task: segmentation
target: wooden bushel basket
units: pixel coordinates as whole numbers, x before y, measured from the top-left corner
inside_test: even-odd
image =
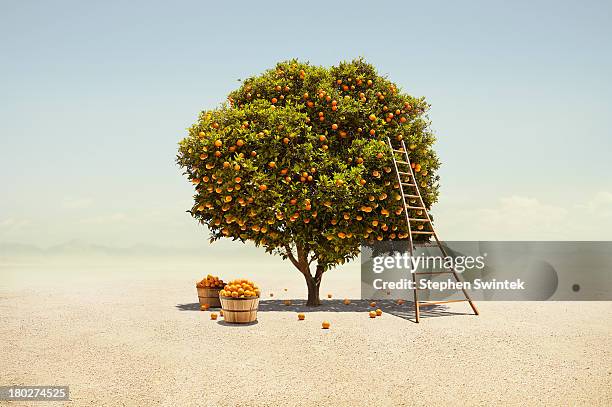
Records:
[[[218,307],[222,306],[220,302],[219,297],[220,288],[201,288],[197,287],[198,296],[200,305],[208,304],[211,308]]]
[[[221,305],[223,312],[224,321],[230,323],[248,323],[256,321],[257,317],[257,312],[259,301],[259,297],[247,298],[222,297],[220,299]]]

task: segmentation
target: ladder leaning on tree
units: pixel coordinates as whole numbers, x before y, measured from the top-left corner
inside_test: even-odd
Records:
[[[413,170],[410,160],[408,151],[403,140],[399,148],[395,148],[389,138],[387,138],[388,145],[392,152],[392,157],[402,199],[408,228],[409,246],[409,253],[412,258],[414,251],[413,235],[432,235],[443,256],[447,256],[446,250],[440,241],[437,236],[421,195]],[[415,287],[413,291],[415,308],[415,319],[418,324],[420,317],[420,307],[447,303],[468,301],[476,316],[479,314],[475,305],[466,290],[462,287],[462,291],[466,299],[439,301],[435,301],[419,302],[418,297],[417,276],[422,275],[445,274],[452,274],[457,281],[461,281],[454,267],[450,267],[447,271],[435,271],[411,272],[413,283]],[[396,159],[395,154],[403,155],[403,160]],[[419,217],[411,217],[410,211],[413,211]]]

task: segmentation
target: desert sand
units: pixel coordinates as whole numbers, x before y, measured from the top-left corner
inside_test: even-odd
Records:
[[[132,267],[113,272],[102,266],[83,272],[79,268],[46,270],[43,278],[31,269],[5,267],[0,293],[0,357],[1,385],[70,385],[71,401],[52,404],[71,406],[270,406],[557,405],[612,406],[612,302],[479,302],[481,316],[470,315],[467,303],[441,307],[426,313],[419,325],[411,322],[410,306],[378,302],[385,314],[373,320],[367,316],[368,302],[359,300],[358,264],[327,276],[321,294],[334,296],[317,309],[307,309],[299,299],[305,297],[303,278],[294,271],[279,274],[276,270],[264,270],[240,275],[257,280],[265,293],[256,324],[235,327],[209,318],[209,312],[198,311],[194,281],[206,273],[186,269],[134,274]],[[46,403],[3,402],[7,405],[50,405]],[[331,330],[321,330],[322,320],[331,322]],[[306,313],[305,321],[297,321],[298,310]],[[341,304],[344,297],[355,299],[349,306]],[[283,299],[294,298],[292,306],[283,305]]]

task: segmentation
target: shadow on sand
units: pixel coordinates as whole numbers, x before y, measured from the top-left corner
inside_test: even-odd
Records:
[[[317,307],[308,307],[305,300],[291,300],[291,305],[285,305],[285,300],[260,300],[258,312],[269,312],[269,311],[282,312],[366,312],[380,307],[384,312],[415,323],[414,314],[414,306],[412,302],[407,302],[401,305],[391,300],[375,300],[377,307],[371,307],[369,303],[373,300],[353,300],[347,305],[343,303],[343,300],[321,300],[322,304]],[[468,315],[471,313],[454,312],[450,312],[447,306],[434,305],[420,308],[420,314],[421,318],[426,318],[459,315]],[[182,311],[199,311],[200,307],[199,303],[190,303],[188,304],[179,304],[175,307]]]

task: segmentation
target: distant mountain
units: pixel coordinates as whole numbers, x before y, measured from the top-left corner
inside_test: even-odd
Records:
[[[134,257],[138,256],[155,257],[170,257],[174,256],[193,257],[198,257],[206,254],[207,251],[214,251],[215,253],[226,252],[233,252],[240,248],[240,252],[244,254],[244,250],[254,249],[251,245],[245,247],[239,243],[225,242],[215,243],[213,247],[204,242],[201,247],[176,247],[146,244],[138,244],[128,247],[115,247],[96,244],[78,239],[74,239],[64,243],[43,248],[33,245],[7,242],[5,243],[0,243],[0,257],[20,257],[43,256],[47,257],[60,256],[73,256],[77,257],[100,256],[108,257],[127,256]]]
[[[0,256],[4,256],[3,257],[12,255],[15,256],[39,256],[45,254],[44,250],[36,246],[24,244],[14,243],[0,243]]]

